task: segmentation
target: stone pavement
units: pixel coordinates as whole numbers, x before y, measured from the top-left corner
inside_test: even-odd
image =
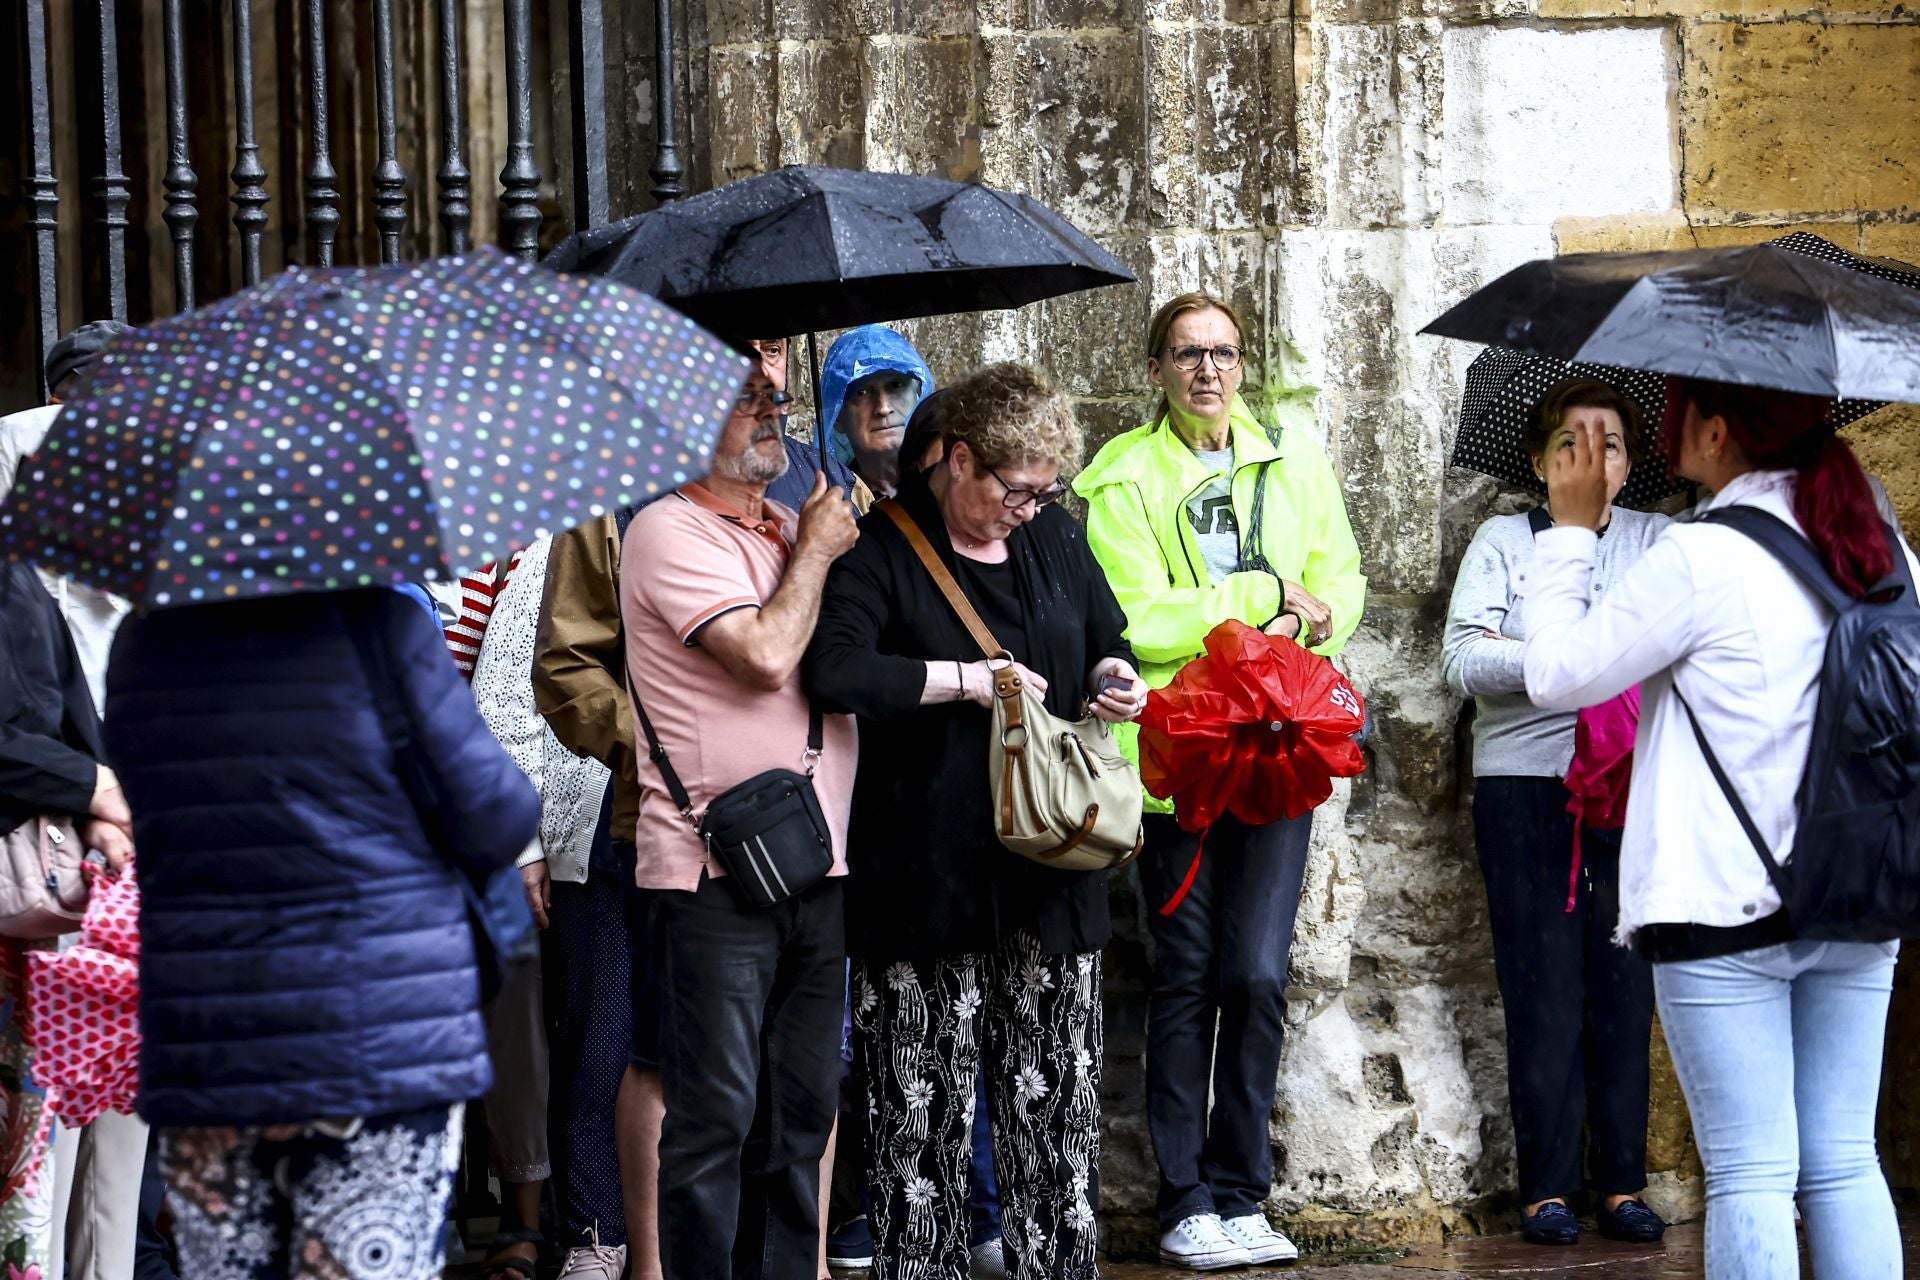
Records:
[[[1465,1238],[1388,1262],[1335,1264],[1307,1262],[1302,1264],[1211,1273],[1229,1280],[1434,1280],[1445,1275],[1485,1280],[1503,1277],[1535,1277],[1541,1280],[1695,1280],[1703,1274],[1703,1225],[1697,1221],[1673,1227],[1659,1247],[1632,1246],[1606,1241],[1589,1231],[1579,1245],[1564,1249],[1545,1249],[1527,1244],[1517,1235]],[[1102,1264],[1102,1280],[1187,1280],[1193,1273],[1147,1264]],[[1920,1214],[1908,1213],[1902,1217],[1908,1274],[1920,1275]]]

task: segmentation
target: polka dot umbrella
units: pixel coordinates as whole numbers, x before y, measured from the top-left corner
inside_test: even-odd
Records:
[[[447,577],[549,533],[667,490],[699,474],[748,367],[745,359],[683,317],[629,288],[607,281],[562,276],[491,250],[375,270],[291,271],[211,306],[127,334],[110,346],[0,504],[0,550],[151,607]]]
[[[1541,400],[1556,383],[1574,376],[1598,378],[1634,402],[1641,411],[1652,446],[1664,407],[1664,377],[1659,373],[1566,361],[1555,356],[1492,345],[1480,353],[1467,369],[1459,427],[1450,464],[1491,475],[1540,495],[1546,493],[1519,441]],[[1893,260],[1860,257],[1808,232],[1795,232],[1769,242],[1779,248],[1920,290],[1920,269]],[[1686,487],[1670,476],[1656,451],[1635,467],[1620,496],[1621,505],[1645,509]],[[1883,400],[1842,399],[1835,401],[1830,417],[1838,428],[1883,407]]]
[[[1657,430],[1663,406],[1664,380],[1659,374],[1577,363],[1514,348],[1491,346],[1480,352],[1467,369],[1459,426],[1450,460],[1452,465],[1480,472],[1544,496],[1545,488],[1520,442],[1541,401],[1556,384],[1573,377],[1598,378],[1638,406],[1650,442]],[[1618,500],[1624,506],[1645,509],[1680,489],[1657,456],[1643,458],[1633,469]]]

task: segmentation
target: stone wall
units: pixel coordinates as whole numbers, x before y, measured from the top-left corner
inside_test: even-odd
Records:
[[[1483,894],[1473,859],[1454,701],[1437,679],[1439,637],[1452,570],[1475,524],[1517,497],[1444,465],[1469,347],[1415,334],[1437,312],[1500,270],[1555,251],[1729,243],[1807,225],[1851,249],[1920,259],[1914,179],[1920,150],[1920,11],[1872,0],[1251,0],[690,0],[683,65],[698,186],[797,161],[937,173],[1029,191],[1067,214],[1136,270],[1142,284],[1001,314],[929,321],[909,327],[943,378],[989,358],[1026,357],[1047,366],[1072,391],[1095,438],[1137,423],[1145,410],[1142,333],[1150,306],[1178,290],[1203,286],[1232,298],[1253,321],[1254,398],[1303,382],[1319,387],[1320,430],[1343,475],[1372,586],[1368,616],[1347,657],[1379,720],[1368,773],[1321,810],[1295,950],[1289,1043],[1275,1097],[1273,1207],[1306,1240],[1388,1245],[1494,1224],[1512,1209],[1500,1002],[1492,980]],[[1153,1173],[1140,1116],[1144,908],[1122,887],[1123,936],[1112,952],[1104,1203],[1120,1249],[1145,1241]],[[1653,1199],[1675,1215],[1698,1208],[1698,1166],[1670,1068],[1658,1044]],[[1911,1110],[1890,1145],[1906,1183],[1917,1182]],[[651,5],[627,0],[633,31],[645,29]],[[1902,496],[1920,491],[1920,474],[1891,477]],[[651,75],[642,54],[628,70],[636,87]],[[1896,1070],[1914,1070],[1910,1038]]]

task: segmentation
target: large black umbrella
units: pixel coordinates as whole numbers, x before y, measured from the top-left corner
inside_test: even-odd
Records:
[[[487,248],[467,255],[370,271],[289,272],[218,303],[124,335],[109,346],[0,504],[0,553],[32,561],[152,606],[438,578],[700,474],[748,363],[681,316],[615,283],[559,277]]]
[[[1038,300],[1135,279],[1116,259],[1051,209],[1023,195],[945,179],[792,165],[673,203],[626,220],[577,234],[558,246],[543,262],[553,269],[607,276],[659,298],[717,332],[736,338],[785,335],[933,315],[1018,307]]]
[[[1477,342],[1518,347],[1571,360],[1840,398],[1920,402],[1920,294],[1899,283],[1770,244],[1734,248],[1653,253],[1576,255],[1532,261],[1489,283],[1422,331]]]
[[[1541,401],[1556,384],[1571,377],[1588,377],[1602,381],[1637,405],[1650,440],[1662,416],[1665,383],[1661,374],[1575,363],[1509,347],[1489,346],[1478,354],[1466,371],[1460,421],[1450,461],[1451,465],[1484,473],[1541,495],[1546,491],[1520,441]],[[1635,465],[1617,501],[1624,506],[1645,509],[1680,490],[1658,457],[1646,457]]]

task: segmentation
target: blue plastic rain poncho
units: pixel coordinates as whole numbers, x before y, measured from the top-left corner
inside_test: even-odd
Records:
[[[850,384],[874,374],[896,371],[917,378],[922,399],[936,387],[930,368],[911,344],[897,333],[881,325],[867,325],[848,331],[832,345],[821,371],[820,423],[829,431],[829,450],[834,458],[850,466],[854,457],[851,443],[837,423]]]

